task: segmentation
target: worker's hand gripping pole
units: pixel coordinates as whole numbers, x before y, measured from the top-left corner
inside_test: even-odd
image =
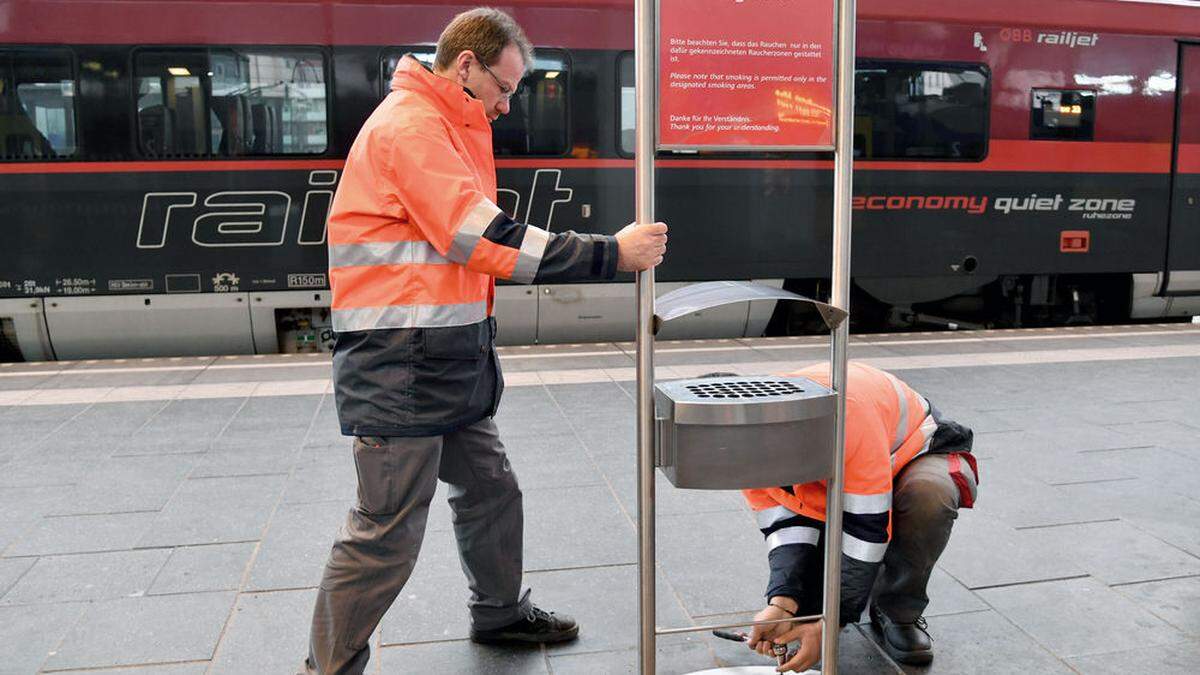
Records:
[[[654,464],[653,329],[654,303],[654,268],[637,273],[637,331],[636,335],[638,484],[637,500],[639,556],[639,637],[640,673],[654,675],[656,668],[656,624]],[[635,82],[636,116],[635,180],[636,222],[643,225],[655,222],[654,184],[656,60],[655,0],[635,0]]]

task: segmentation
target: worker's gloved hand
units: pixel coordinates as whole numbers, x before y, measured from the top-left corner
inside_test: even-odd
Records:
[[[667,238],[667,227],[665,223],[658,222],[651,224],[639,225],[633,222],[615,234],[618,246],[618,271],[635,272],[649,269],[661,263],[665,254]]]
[[[774,639],[776,644],[800,643],[799,649],[783,664],[776,668],[776,672],[803,672],[813,667],[820,660],[823,626],[823,620],[799,624],[784,624],[790,628]]]
[[[794,624],[782,623],[769,625],[754,625],[747,642],[750,648],[765,656],[773,657],[774,639],[787,633]],[[765,621],[789,618],[795,616],[778,605],[783,603],[772,597],[772,603],[757,613],[754,618],[755,621]]]

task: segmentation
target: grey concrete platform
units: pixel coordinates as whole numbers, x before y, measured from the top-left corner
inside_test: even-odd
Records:
[[[309,616],[324,557],[356,491],[348,441],[338,434],[324,355],[164,359],[0,365],[0,673],[292,673],[305,651]],[[853,337],[850,356],[892,370],[976,432],[982,479],[978,507],[963,513],[933,579],[928,617],[937,655],[932,665],[908,673],[1200,673],[1200,326],[1174,325]],[[498,421],[527,498],[526,579],[540,604],[576,615],[583,628],[577,643],[515,651],[480,647],[467,642],[466,587],[456,559],[444,493],[437,499],[417,571],[373,639],[373,673],[634,673],[636,636],[635,470],[632,345],[608,344],[504,349],[508,388]],[[659,622],[670,627],[746,617],[761,606],[766,573],[764,545],[738,493],[676,491],[660,476],[658,498]],[[777,372],[827,358],[824,338],[674,342],[659,345],[660,379],[724,370],[748,374]],[[739,646],[698,634],[660,641],[659,672],[682,673],[725,665],[763,664],[760,658]],[[843,632],[842,673],[901,673],[876,646],[870,626],[859,624]]]

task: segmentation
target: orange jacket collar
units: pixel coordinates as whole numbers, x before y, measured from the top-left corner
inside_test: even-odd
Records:
[[[462,86],[448,79],[435,74],[412,55],[407,53],[400,61],[395,69],[390,87],[391,91],[410,91],[432,102],[443,115],[458,125],[467,124],[476,124],[488,129],[488,122],[482,102],[473,96]]]

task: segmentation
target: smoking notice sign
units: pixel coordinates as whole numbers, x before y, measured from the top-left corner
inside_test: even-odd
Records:
[[[834,144],[834,70],[835,0],[658,0],[658,148],[669,150],[831,150]]]

